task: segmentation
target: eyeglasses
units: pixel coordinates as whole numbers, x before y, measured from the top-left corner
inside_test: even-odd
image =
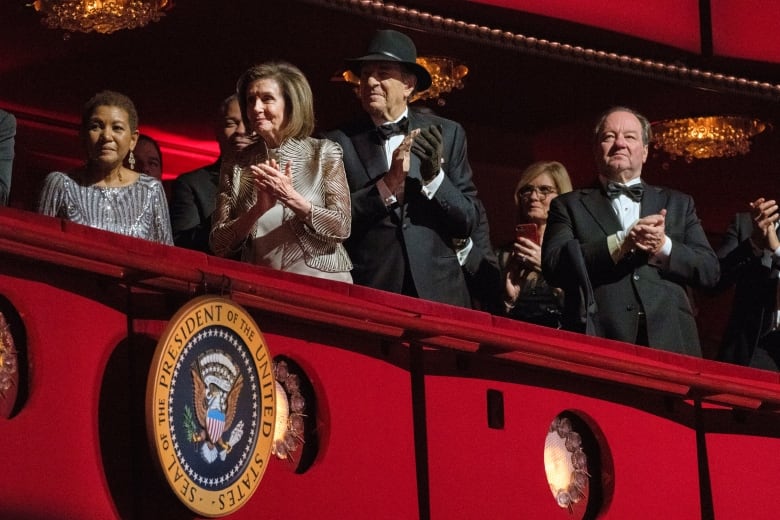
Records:
[[[548,186],[546,185],[538,186],[527,185],[523,187],[517,192],[524,198],[529,198],[533,192],[537,192],[540,200],[544,200],[551,194],[557,194],[557,190],[552,186]]]

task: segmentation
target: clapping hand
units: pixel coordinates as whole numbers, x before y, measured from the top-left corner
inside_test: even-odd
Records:
[[[776,230],[776,223],[780,217],[778,213],[778,206],[775,200],[767,200],[762,197],[750,203],[752,218],[753,216],[753,232],[751,236],[751,241],[756,248],[775,250],[780,246]]]
[[[257,206],[261,215],[275,204],[277,200],[284,202],[290,199],[295,190],[292,185],[291,163],[287,162],[283,173],[280,166],[275,159],[271,159],[250,167],[254,175],[254,183],[257,189]]]
[[[414,139],[419,133],[420,129],[414,129],[406,136],[398,147],[393,151],[389,170],[385,178],[385,183],[389,190],[394,193],[402,186],[409,171],[410,163],[410,152]]]
[[[638,249],[647,253],[651,256],[658,253],[666,241],[665,230],[665,217],[667,213],[666,209],[662,209],[659,214],[646,216],[638,220],[629,231],[627,237],[626,242],[630,245],[632,249]]]
[[[284,172],[275,159],[271,159],[254,167],[259,174],[257,178],[257,184],[260,189],[269,193],[282,202],[289,200],[294,192],[291,169],[291,164],[289,161],[284,167]]]
[[[420,158],[421,163],[420,168],[420,172],[422,177],[425,182],[429,182],[437,175],[440,170],[443,159],[443,139],[440,126],[436,125],[431,125],[427,128],[421,129],[412,146],[411,151]]]

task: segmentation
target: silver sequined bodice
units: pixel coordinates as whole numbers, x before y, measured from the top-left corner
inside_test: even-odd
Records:
[[[80,184],[63,172],[52,172],[47,176],[40,200],[39,212],[46,215],[62,218],[81,224],[117,233],[167,244],[173,244],[170,221],[165,194],[160,181],[142,173],[138,180],[129,186],[110,188],[85,185]]]

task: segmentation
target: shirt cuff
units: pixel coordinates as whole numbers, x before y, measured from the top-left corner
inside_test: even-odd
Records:
[[[395,204],[397,204],[397,199],[395,195],[390,190],[382,178],[376,184],[379,194],[382,199],[385,206],[387,207],[391,207]]]
[[[617,233],[608,236],[607,239],[608,250],[610,255],[612,258],[614,263],[617,264],[622,257],[621,252],[622,246],[626,235],[625,231],[618,231]]]
[[[456,254],[460,265],[464,266],[466,262],[468,256],[473,247],[473,241],[469,237],[464,246],[456,250]]]
[[[441,185],[443,181],[444,177],[444,173],[442,169],[440,169],[437,175],[427,184],[423,184],[421,188],[421,192],[424,196],[430,200],[432,199]]]
[[[660,250],[648,260],[649,264],[656,267],[663,268],[667,266],[668,264],[672,249],[672,240],[667,236],[665,236],[666,240]]]

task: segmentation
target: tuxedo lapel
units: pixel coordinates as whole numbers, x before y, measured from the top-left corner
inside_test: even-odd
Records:
[[[613,208],[609,199],[603,192],[602,188],[593,188],[582,192],[582,203],[585,208],[591,215],[595,221],[606,235],[611,235],[622,229],[621,224]]]
[[[666,202],[666,197],[661,194],[661,190],[653,186],[651,186],[643,182],[644,189],[642,199],[640,210],[640,217],[646,217],[644,216],[659,214],[661,209],[665,208]]]
[[[370,181],[384,174],[388,169],[387,160],[385,156],[384,148],[374,128],[372,127],[353,136],[352,139],[356,151],[364,167]]]

